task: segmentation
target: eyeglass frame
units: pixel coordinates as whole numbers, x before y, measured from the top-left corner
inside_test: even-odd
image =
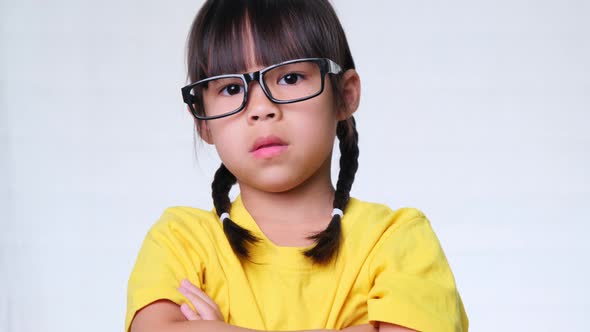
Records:
[[[227,74],[219,75],[203,79],[185,86],[181,90],[183,100],[188,106],[194,117],[200,120],[211,120],[230,116],[240,112],[245,108],[248,97],[248,87],[250,82],[257,81],[268,99],[277,104],[286,104],[298,102],[310,99],[319,95],[323,92],[325,84],[325,77],[327,73],[335,74],[339,74],[343,72],[342,67],[332,60],[327,58],[301,58],[299,59],[289,60],[272,65],[257,71],[241,74]],[[284,65],[301,62],[308,62],[308,61],[317,63],[320,67],[321,83],[320,91],[312,95],[292,100],[281,100],[275,99],[265,85],[263,77],[265,73],[277,67]],[[210,116],[204,116],[198,115],[192,104],[198,101],[189,93],[194,86],[210,81],[224,78],[240,78],[244,83],[244,97],[241,105],[235,110],[225,114]]]

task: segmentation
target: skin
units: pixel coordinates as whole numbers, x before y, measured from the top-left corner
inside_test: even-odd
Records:
[[[357,110],[360,99],[360,79],[355,70],[349,70],[343,74],[344,101],[348,107],[336,108],[331,84],[327,77],[324,91],[320,95],[305,101],[289,104],[275,104],[268,99],[257,82],[251,83],[247,104],[242,112],[226,118],[198,122],[202,139],[214,145],[223,163],[237,178],[243,203],[266,236],[276,244],[290,246],[306,246],[313,243],[305,238],[312,232],[317,232],[326,228],[330,220],[334,190],[331,180],[331,157],[338,121],[348,118]],[[287,151],[280,156],[266,160],[255,159],[249,151],[255,139],[270,135],[278,136],[289,145]],[[248,65],[246,72],[261,70],[264,66],[255,62],[255,50],[249,28],[244,30],[244,51]]]
[[[180,308],[182,313],[186,319],[190,321],[203,320],[218,320],[223,321],[223,317],[214,301],[210,298],[200,289],[185,279],[181,283],[178,289],[195,307],[197,312],[193,311],[186,303],[182,304]],[[371,331],[388,332],[394,332],[415,331],[398,325],[383,322],[379,322],[377,329],[373,325],[365,324],[346,328],[341,331],[354,332],[367,332]]]
[[[327,83],[323,93],[315,98],[292,104],[275,104],[266,97],[257,82],[250,85],[250,94],[245,110],[230,117],[204,122],[201,125],[204,140],[215,147],[221,159],[228,169],[236,176],[244,204],[264,232],[277,244],[294,246],[312,244],[305,237],[309,232],[324,229],[330,220],[334,190],[330,177],[331,159],[337,123],[352,115],[356,108],[335,110],[332,87]],[[286,152],[270,159],[256,159],[250,151],[257,137],[278,136],[289,145]],[[353,69],[344,74],[346,95],[351,99],[353,105],[358,105],[360,82],[358,75]],[[248,71],[260,70],[263,66],[251,66]],[[307,219],[307,223],[300,222]]]
[[[258,84],[252,86],[246,109],[238,115],[223,121],[210,121],[202,124],[203,139],[210,144],[214,144],[225,165],[237,178],[244,204],[265,234],[276,244],[287,246],[305,246],[313,243],[305,238],[307,232],[325,229],[330,219],[334,191],[330,171],[332,150],[337,122],[348,118],[357,110],[360,98],[360,79],[355,70],[349,70],[343,74],[344,97],[349,108],[336,109],[333,100],[333,91],[328,79],[324,93],[315,98],[298,103],[281,105],[273,103],[266,97]],[[248,155],[248,149],[257,135],[265,136],[270,134],[276,135],[289,143],[289,153],[269,161],[260,161]],[[194,303],[201,305],[207,318],[202,318],[185,304],[180,309],[188,320],[196,320],[216,317],[220,315],[213,302],[206,294],[189,282],[178,289]],[[401,326],[380,322],[378,332],[414,331]],[[360,331],[376,331],[372,325],[354,327]],[[251,66],[248,71],[260,70],[263,66]],[[248,138],[237,143],[236,135]],[[301,220],[312,220],[306,224],[301,224]]]
[[[272,103],[264,94],[258,83],[251,83],[249,99],[243,111],[230,117],[197,123],[202,140],[214,145],[223,163],[236,176],[244,204],[263,232],[276,244],[290,246],[305,246],[313,243],[305,238],[309,233],[325,229],[330,220],[334,190],[330,175],[331,159],[337,123],[351,116],[358,108],[360,97],[360,78],[354,69],[344,72],[342,82],[346,107],[338,108],[334,104],[332,86],[327,78],[324,93],[307,101],[281,105]],[[147,305],[135,315],[130,332],[173,331],[220,331],[237,332],[256,331],[226,324],[214,301],[197,287],[184,279],[178,289],[194,307],[194,312],[186,302],[180,306],[168,300],[160,300]],[[288,149],[282,155],[268,159],[255,159],[250,151],[255,139],[270,135],[278,136],[288,144]],[[342,329],[348,332],[387,332],[414,331],[397,325],[379,322],[378,327],[367,324]],[[265,66],[250,62],[247,72],[258,70]],[[251,47],[249,59],[255,59]],[[305,224],[300,220],[308,220]]]

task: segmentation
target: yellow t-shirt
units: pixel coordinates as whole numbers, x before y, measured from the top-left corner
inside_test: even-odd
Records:
[[[179,304],[187,301],[177,289],[182,279],[187,278],[211,297],[219,307],[225,321],[233,325],[252,329],[267,330],[341,329],[350,326],[381,321],[397,324],[421,331],[468,331],[468,320],[450,268],[437,238],[424,214],[415,208],[404,208],[394,211],[383,205],[365,202],[352,198],[346,208],[342,222],[343,243],[337,260],[330,266],[315,266],[300,253],[303,248],[277,246],[266,237],[246,209],[239,196],[232,204],[230,214],[234,222],[251,231],[263,241],[250,248],[253,262],[240,262],[233,252],[224,234],[221,223],[214,212],[188,207],[169,207],[148,232],[139,253],[128,283],[128,301],[125,328],[127,332],[136,311],[159,299],[167,299]]]

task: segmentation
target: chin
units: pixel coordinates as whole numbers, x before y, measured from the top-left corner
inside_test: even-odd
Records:
[[[272,181],[268,181],[270,182],[259,183],[255,183],[253,187],[257,188],[259,190],[272,193],[277,193],[286,192],[297,187],[298,183],[284,182]]]
[[[250,186],[259,190],[267,192],[276,193],[286,192],[295,188],[303,183],[305,179],[298,179],[292,175],[290,176],[267,174],[269,175],[258,177],[253,181],[247,184]]]

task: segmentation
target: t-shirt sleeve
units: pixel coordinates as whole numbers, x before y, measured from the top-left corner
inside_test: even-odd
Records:
[[[196,241],[192,236],[195,232],[190,230],[186,224],[181,222],[173,207],[165,210],[160,218],[152,227],[147,234],[142,244],[128,282],[127,297],[127,310],[125,322],[125,331],[129,331],[132,320],[137,312],[148,304],[161,299],[166,299],[180,304],[185,301],[183,296],[177,289],[182,279],[187,278],[198,287],[202,286],[203,271],[205,264],[205,249],[202,241]]]
[[[370,266],[370,277],[373,282],[368,301],[368,311],[369,321],[374,324],[379,321],[391,323],[426,332],[435,331],[468,331],[468,321],[461,299],[456,288],[454,277],[438,239],[432,229],[429,221],[423,213],[415,209],[410,209],[411,213],[406,213],[407,221],[396,222],[378,244]]]

